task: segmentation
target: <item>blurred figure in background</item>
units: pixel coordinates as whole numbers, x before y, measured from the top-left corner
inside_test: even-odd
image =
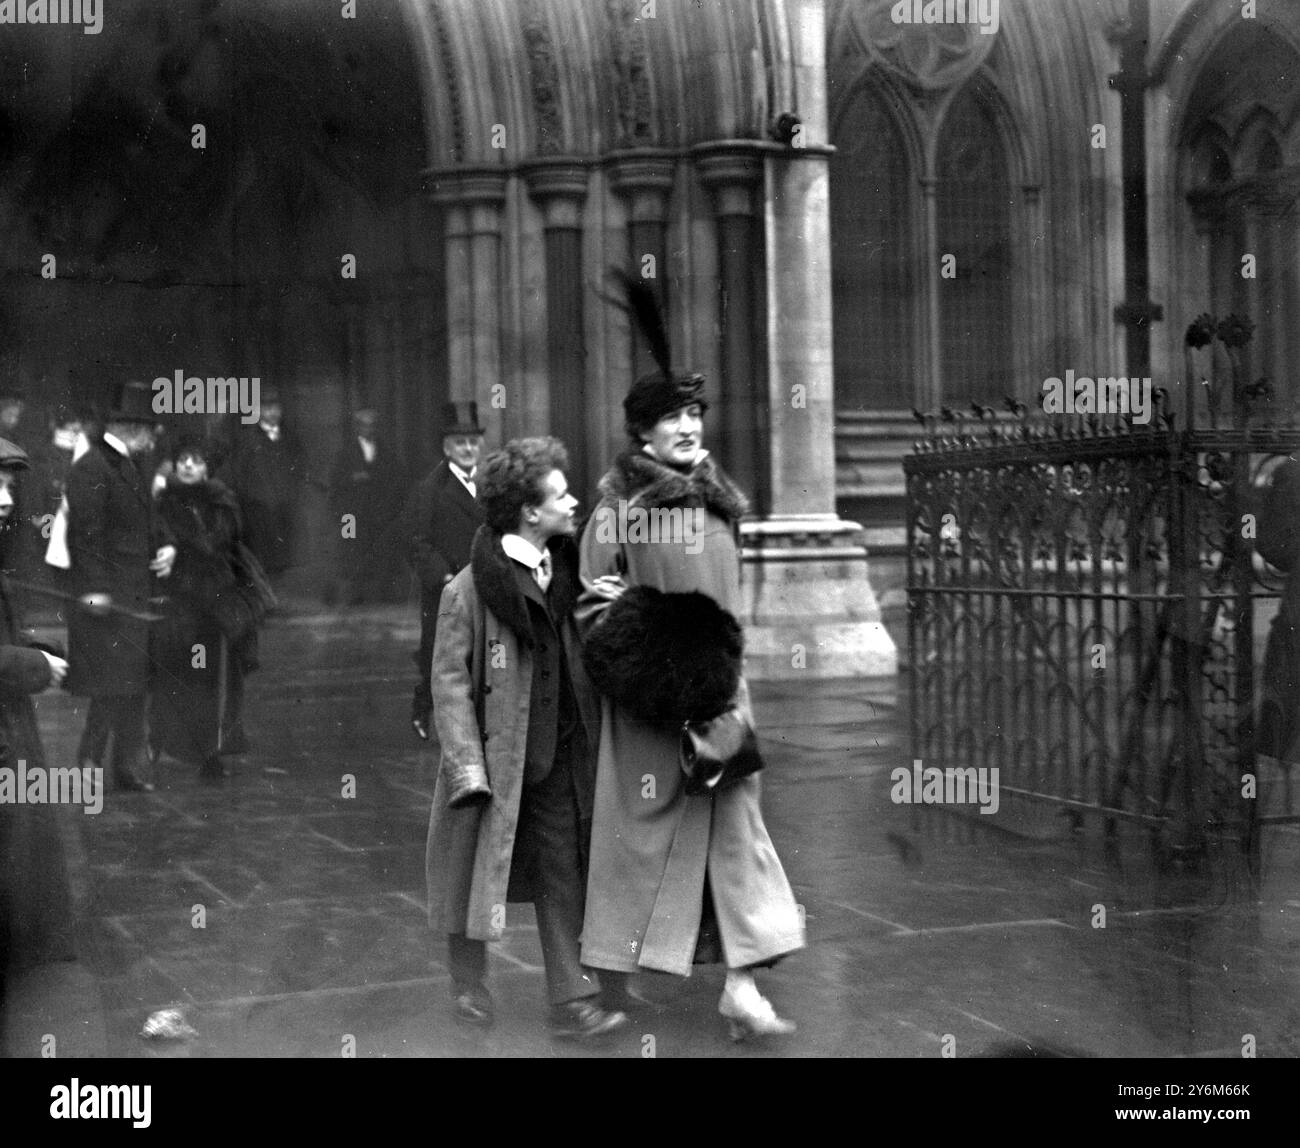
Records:
[[[70,691],[91,700],[76,764],[98,766],[105,745],[112,737],[112,777],[117,790],[152,790],[153,784],[139,776],[145,749],[145,707],[149,681],[149,621],[156,580],[169,577],[177,553],[165,528],[155,520],[150,457],[156,432],[151,390],[146,384],[133,382],[121,387],[102,434],[72,467],[68,478],[68,543],[73,591],[80,600],[69,610]]]
[[[36,965],[74,957],[72,907],[65,860],[55,805],[0,801],[0,1035],[5,1031],[4,1017],[16,977]],[[4,580],[0,577],[0,768],[16,770],[21,761],[32,771],[46,768],[31,695],[64,682],[68,663],[54,654],[18,644],[19,623]],[[0,437],[0,561],[13,534],[18,475],[29,466],[25,451]],[[19,1050],[0,1047],[0,1055],[20,1055]]]
[[[389,598],[393,580],[392,531],[399,476],[388,444],[378,435],[378,413],[372,408],[361,408],[352,415],[351,434],[334,459],[330,482],[333,510],[332,524],[339,532],[336,580],[331,578],[326,595],[327,605],[339,600],[350,606]]]
[[[293,562],[294,537],[301,483],[312,481],[306,473],[300,450],[293,436],[284,426],[283,407],[278,391],[270,387],[262,387],[260,402],[260,422],[253,426],[239,425],[222,477],[235,492],[242,514],[247,543],[273,581],[280,579]]]
[[[443,460],[410,494],[403,517],[408,545],[408,560],[420,583],[421,641],[415,656],[419,677],[412,698],[411,723],[419,738],[427,740],[432,706],[430,674],[439,603],[443,588],[469,562],[472,539],[486,518],[477,501],[476,474],[484,442],[475,401],[446,403],[443,410]]]

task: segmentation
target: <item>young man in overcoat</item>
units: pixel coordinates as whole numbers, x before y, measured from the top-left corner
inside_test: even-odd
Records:
[[[579,592],[573,496],[567,490],[565,448],[555,439],[522,439],[489,456],[479,473],[478,494],[487,518],[473,540],[469,566],[453,578],[442,594],[432,662],[432,689],[441,760],[431,814],[426,863],[431,929],[447,938],[455,1016],[481,1026],[493,1021],[493,1001],[485,983],[486,942],[503,937],[507,901],[531,900],[535,905],[554,1035],[584,1039],[603,1036],[627,1022],[623,1013],[602,1008],[599,979],[580,964],[585,875],[599,715],[595,694],[583,670],[573,610]]]

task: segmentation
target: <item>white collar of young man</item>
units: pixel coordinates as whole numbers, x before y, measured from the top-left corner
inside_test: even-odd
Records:
[[[102,436],[104,442],[123,457],[130,457],[130,453],[125,443],[114,435],[105,431]]]
[[[509,533],[502,536],[501,542],[502,548],[507,556],[524,565],[531,570],[536,569],[542,562],[542,553],[535,546],[520,535]]]

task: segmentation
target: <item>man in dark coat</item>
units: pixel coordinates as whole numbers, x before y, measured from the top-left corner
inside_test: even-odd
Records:
[[[395,492],[398,488],[398,472],[388,444],[377,435],[378,415],[374,409],[361,408],[352,415],[352,433],[335,458],[331,473],[330,486],[334,512],[333,525],[339,532],[338,574],[344,585],[343,600],[348,605],[359,605],[370,597],[382,599],[392,578],[390,559]]]
[[[73,957],[71,898],[65,859],[55,806],[48,804],[17,803],[9,799],[0,802],[0,1034],[4,1031],[5,998],[13,977],[35,965]],[[68,663],[53,654],[18,643],[19,627],[4,580],[0,577],[0,769],[17,772],[22,761],[30,775],[46,769],[31,695],[63,682]],[[13,534],[17,474],[29,465],[25,451],[7,440],[0,438],[0,563]],[[21,1050],[0,1048],[0,1055],[19,1055]]]
[[[272,579],[279,579],[292,564],[295,522],[301,485],[305,482],[324,490],[325,484],[310,477],[292,434],[283,426],[283,408],[278,392],[265,386],[260,394],[260,422],[252,427],[240,426],[229,457],[220,476],[236,492],[243,517],[246,543]]]
[[[533,900],[544,959],[553,1036],[585,1038],[602,1036],[626,1023],[625,1014],[600,1007],[600,982],[581,965],[579,941],[583,923],[586,843],[589,829],[598,710],[596,696],[584,672],[573,610],[578,591],[574,507],[563,472],[568,456],[554,438],[515,440],[486,460],[480,480],[487,521],[474,538],[470,565],[448,584],[440,604],[433,664],[434,712],[442,753],[431,813],[426,860],[431,929],[446,935],[456,1017],[481,1026],[493,1021],[492,999],[485,985],[486,942],[504,935],[506,901]]]
[[[431,709],[430,672],[439,601],[444,587],[469,561],[471,543],[485,516],[476,499],[476,473],[483,442],[476,402],[446,403],[443,414],[443,461],[413,490],[404,513],[405,530],[408,540],[408,561],[419,580],[421,591],[421,641],[415,656],[419,677],[413,694],[411,718],[413,728],[422,739],[427,739]]]
[[[96,750],[110,733],[114,742],[112,772],[116,789],[151,790],[153,784],[138,777],[145,741],[145,706],[150,674],[149,619],[156,578],[169,577],[177,553],[164,526],[155,521],[152,492],[153,470],[146,462],[155,442],[151,390],[144,382],[124,385],[102,434],[70,470],[68,481],[68,542],[71,583],[79,601],[69,614],[69,691],[91,699],[86,727],[78,753],[78,765],[98,765]]]

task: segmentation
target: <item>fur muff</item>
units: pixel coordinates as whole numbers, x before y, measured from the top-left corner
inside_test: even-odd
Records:
[[[738,621],[712,598],[699,592],[665,593],[648,586],[633,586],[612,604],[587,636],[583,659],[593,684],[630,715],[640,720],[675,723],[710,720],[726,710],[733,700],[740,681],[744,638]]]

